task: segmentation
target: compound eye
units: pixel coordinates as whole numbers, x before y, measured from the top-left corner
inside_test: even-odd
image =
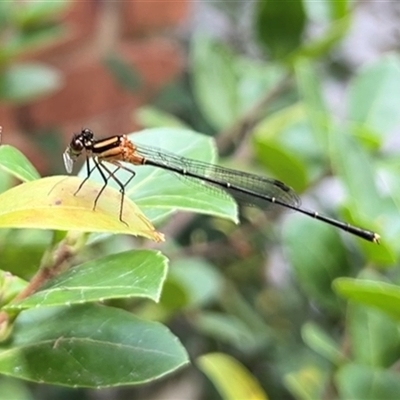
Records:
[[[83,143],[79,140],[74,140],[71,146],[75,152],[81,152],[84,148],[84,147]]]
[[[82,135],[86,138],[88,139],[92,139],[93,138],[93,134],[92,130],[88,128],[84,128],[82,131]]]

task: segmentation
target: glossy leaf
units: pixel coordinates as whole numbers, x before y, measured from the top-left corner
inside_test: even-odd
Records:
[[[127,188],[126,193],[140,208],[148,218],[152,220],[164,217],[177,209],[211,215],[230,219],[237,223],[237,205],[226,193],[208,185],[204,185],[199,181],[183,177],[159,168],[147,166],[128,166],[135,171],[136,175]],[[215,149],[211,139],[189,130],[173,128],[158,128],[145,130],[128,136],[135,144],[151,146],[173,154],[208,162],[213,162],[215,158]],[[122,182],[126,182],[132,175],[124,171],[118,171],[117,175]],[[91,177],[99,182],[104,182],[99,174],[93,173]],[[80,176],[86,177],[86,167],[80,171]],[[119,189],[115,182],[110,180],[109,185]]]
[[[192,56],[193,82],[193,88],[196,101],[206,119],[215,129],[220,130],[232,125],[238,117],[237,79],[234,68],[234,58],[228,48],[206,37],[199,37],[193,42]]]
[[[397,320],[400,320],[400,290],[399,286],[379,281],[365,280],[346,278],[339,278],[334,281],[333,286],[336,292],[347,299],[369,306],[376,308],[388,314]]]
[[[231,356],[221,353],[210,353],[197,358],[197,365],[208,377],[214,383],[222,398],[227,400],[234,399],[261,400],[269,398],[268,397],[258,382],[242,364]]]
[[[400,384],[397,371],[387,370],[380,369],[354,363],[343,366],[336,375],[335,381],[338,388],[340,398],[347,399],[352,399],[375,400],[379,399],[392,400],[397,400],[400,392]]]
[[[374,131],[376,136],[384,136],[390,133],[400,125],[400,116],[396,102],[400,88],[400,58],[394,55],[390,55],[381,59],[377,62],[363,69],[357,77],[352,81],[349,92],[349,113],[348,118],[354,123],[361,125],[366,125],[368,129]]]
[[[39,306],[53,306],[69,304],[82,304],[87,302],[102,301],[109,299],[138,297],[151,299],[155,301],[159,300],[167,271],[167,260],[160,252],[144,251],[130,251],[111,255],[104,258],[93,260],[71,269],[53,279],[38,291],[20,302],[8,304],[4,309],[21,309]]]
[[[22,379],[36,382],[69,386],[99,388],[113,386],[138,384],[151,381],[167,374],[188,363],[187,354],[182,346],[167,328],[156,322],[143,321],[123,310],[94,305],[84,305],[71,307],[55,307],[32,309],[23,312],[17,317],[12,335],[7,343],[0,346],[0,373]]]
[[[126,223],[119,221],[119,213],[121,201],[121,194],[108,186],[99,198],[96,210],[93,210],[94,201],[101,187],[89,182],[85,183],[78,194],[74,195],[82,180],[76,177],[65,177],[55,176],[22,184],[11,189],[0,195],[0,202],[2,206],[0,212],[0,228],[33,228],[59,230],[73,230],[87,232],[98,232],[121,233],[143,236],[158,241],[163,240],[163,235],[158,233],[136,205],[126,198],[124,202],[123,218]]]
[[[0,98],[6,101],[20,104],[28,101],[35,100],[56,90],[61,86],[61,76],[55,69],[38,63],[29,63],[24,64],[16,64],[3,71],[0,78]]]
[[[305,24],[305,14],[302,0],[295,0],[290,2],[290,7],[286,2],[265,0],[258,0],[255,16],[256,33],[260,42],[271,55],[274,58],[283,58],[296,49],[300,45]]]
[[[35,168],[27,158],[19,150],[12,146],[6,145],[0,145],[0,167],[18,179],[24,182],[32,181],[40,178],[39,174]]]

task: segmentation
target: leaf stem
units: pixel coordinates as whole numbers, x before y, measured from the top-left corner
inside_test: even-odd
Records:
[[[23,299],[29,296],[35,292],[47,282],[54,277],[65,271],[69,266],[68,262],[71,260],[83,245],[87,238],[87,234],[69,232],[65,238],[56,245],[57,248],[46,251],[42,259],[41,265],[37,273],[33,276],[28,285],[12,300],[15,302]]]

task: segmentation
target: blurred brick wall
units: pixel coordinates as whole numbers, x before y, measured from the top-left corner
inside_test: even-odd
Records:
[[[113,134],[130,132],[138,128],[131,117],[135,108],[144,104],[163,87],[179,76],[185,66],[182,50],[168,33],[186,21],[188,14],[189,0],[171,1],[167,0],[147,1],[134,0],[130,1],[118,0],[110,1],[86,0],[84,1],[72,1],[68,9],[61,18],[61,23],[68,29],[68,34],[61,40],[24,57],[27,61],[32,60],[44,62],[56,68],[62,73],[64,81],[61,90],[33,103],[17,108],[0,103],[0,124],[3,128],[4,141],[20,148],[40,170],[46,171],[46,163],[28,135],[44,129],[57,128],[62,134],[61,140],[66,144],[73,132],[79,131],[84,125],[95,130],[99,137]],[[140,75],[142,82],[139,92],[133,93],[123,89],[104,65],[104,59],[111,51],[120,57]]]

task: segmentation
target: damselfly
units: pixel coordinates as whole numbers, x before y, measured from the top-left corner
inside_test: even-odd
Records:
[[[300,206],[300,200],[296,193],[288,186],[280,181],[195,160],[168,153],[158,149],[140,145],[136,145],[125,135],[116,135],[105,139],[95,140],[93,132],[89,129],[84,129],[79,133],[74,135],[63,156],[66,170],[71,174],[75,160],[84,152],[86,156],[87,175],[78,188],[75,194],[77,194],[83,185],[96,168],[105,182],[94,202],[94,209],[101,194],[107,185],[110,178],[120,187],[121,197],[120,213],[119,218],[122,222],[124,196],[126,187],[135,175],[135,172],[122,163],[123,162],[137,166],[146,165],[163,169],[172,172],[190,179],[194,179],[230,196],[239,204],[252,205],[262,207],[272,203],[296,211],[372,242],[379,243],[380,236],[374,232],[322,215],[317,212],[305,209]],[[120,169],[128,171],[131,175],[127,182],[123,182],[114,174]],[[112,171],[104,162],[112,164],[118,168]],[[89,158],[93,158],[94,166],[90,167]]]

